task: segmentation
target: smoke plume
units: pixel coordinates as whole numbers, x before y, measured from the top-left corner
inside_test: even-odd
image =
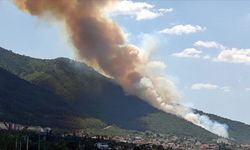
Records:
[[[151,49],[143,52],[137,47],[128,43],[121,28],[112,20],[106,15],[107,10],[109,9],[117,3],[115,0],[14,0],[17,7],[24,11],[29,13],[34,16],[48,16],[64,23],[70,39],[76,50],[77,58],[117,81],[122,86],[126,92],[139,97],[145,100],[155,107],[163,111],[177,115],[211,132],[223,137],[228,137],[227,126],[211,120],[206,116],[197,114],[190,109],[179,104],[178,98],[179,98],[178,94],[175,92],[173,83],[155,70],[160,70],[165,68],[165,64],[161,62],[153,61],[150,60]]]

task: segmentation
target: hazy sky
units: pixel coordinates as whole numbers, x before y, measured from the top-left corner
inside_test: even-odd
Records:
[[[183,101],[188,105],[202,110],[211,113],[217,114],[235,120],[239,120],[246,123],[250,123],[250,87],[250,1],[242,0],[220,0],[222,1],[208,0],[199,1],[193,0],[160,0],[156,1],[122,1],[110,15],[122,28],[126,34],[128,41],[140,47],[154,43],[156,51],[153,59],[162,61],[167,64],[166,75],[175,82]],[[13,5],[10,0],[0,0],[0,47],[6,48],[18,53],[34,57],[43,58],[69,57],[74,59],[74,54],[65,34],[62,33],[63,29],[61,24],[54,22],[47,23],[20,11]]]

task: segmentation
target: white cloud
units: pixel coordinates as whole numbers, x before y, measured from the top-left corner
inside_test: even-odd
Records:
[[[210,57],[212,56],[206,55],[202,57],[202,58],[207,60],[212,58]]]
[[[250,92],[250,88],[245,88],[246,91]]]
[[[177,25],[170,28],[166,28],[160,31],[160,33],[170,34],[171,35],[177,35],[188,34],[197,32],[202,31],[203,31],[207,28],[203,27],[202,27],[198,25],[192,25],[189,24],[185,25]]]
[[[155,6],[151,4],[144,2],[135,2],[128,0],[124,0],[119,2],[110,10],[111,15],[125,15],[130,16],[134,18],[139,21],[139,20],[154,19],[167,13],[169,13],[173,11],[175,9],[171,8],[165,8],[155,9]]]
[[[234,63],[241,63],[250,64],[250,49],[240,49],[234,48],[230,50],[224,50],[220,52],[218,56],[213,60],[217,61],[220,61]]]
[[[220,87],[219,85],[208,83],[196,83],[192,85],[191,88],[193,90],[204,90],[202,89],[207,90],[214,90],[219,89],[225,92],[230,92],[232,91],[232,87],[230,86],[224,86]]]
[[[153,19],[156,18],[161,14],[156,13],[146,9],[144,9],[142,10],[136,14],[136,20]]]
[[[193,90],[203,90],[201,89],[212,90],[217,89],[220,87],[218,85],[207,83],[196,83],[192,85],[191,88]]]
[[[225,92],[231,92],[232,88],[233,87],[228,86],[224,86],[219,89],[223,90]]]
[[[158,11],[164,13],[173,12],[175,10],[172,8],[161,8],[159,9],[158,10]]]
[[[214,56],[211,56],[207,54],[200,50],[198,50],[195,48],[187,48],[180,52],[172,54],[172,56],[179,57],[187,57],[198,58],[206,60],[210,60],[216,62],[222,62],[244,64],[250,65],[250,48],[247,49],[233,48],[230,49],[225,46],[214,41],[198,41],[193,44],[193,45],[198,47],[213,48],[219,49],[222,51],[218,51],[218,54]]]
[[[224,47],[223,45],[218,43],[214,41],[198,41],[194,43],[194,46],[201,47],[210,48],[221,49],[221,50],[225,49],[225,45]]]
[[[182,51],[181,52],[172,54],[172,56],[179,57],[192,57],[197,58],[201,57],[202,51],[198,50],[194,48],[187,48]]]

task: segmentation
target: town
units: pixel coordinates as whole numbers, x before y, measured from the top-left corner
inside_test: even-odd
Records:
[[[48,127],[33,126],[29,126],[18,124],[6,122],[0,122],[0,149],[17,149],[21,150],[24,149],[29,150],[27,149],[33,150],[34,149],[41,150],[72,149],[76,150],[95,149],[113,149],[117,150],[128,149],[142,149],[149,150],[153,149],[182,150],[225,150],[235,150],[239,149],[250,150],[250,144],[238,144],[230,140],[223,138],[214,139],[214,142],[210,143],[205,143],[200,141],[194,137],[182,136],[178,135],[168,135],[155,133],[148,131],[141,135],[142,134],[135,135],[117,136],[89,135],[83,130],[77,130],[69,132],[56,132],[52,129]]]

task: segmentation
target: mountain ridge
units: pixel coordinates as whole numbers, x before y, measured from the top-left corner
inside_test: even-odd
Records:
[[[72,106],[79,115],[88,116],[103,121],[104,123],[117,125],[122,128],[142,131],[151,130],[157,132],[184,134],[200,137],[200,138],[205,137],[208,139],[216,138],[216,136],[205,130],[192,124],[183,119],[171,114],[165,113],[154,108],[144,101],[136,97],[125,95],[121,87],[113,81],[98,73],[93,69],[86,65],[66,58],[48,59],[38,59],[13,53],[13,52],[0,48],[0,66],[15,75],[22,79],[48,91],[65,100],[69,106]],[[245,143],[249,143],[250,139],[250,126],[242,123],[226,119],[212,114],[207,114],[210,118],[223,123],[229,124],[229,135],[240,142]]]

